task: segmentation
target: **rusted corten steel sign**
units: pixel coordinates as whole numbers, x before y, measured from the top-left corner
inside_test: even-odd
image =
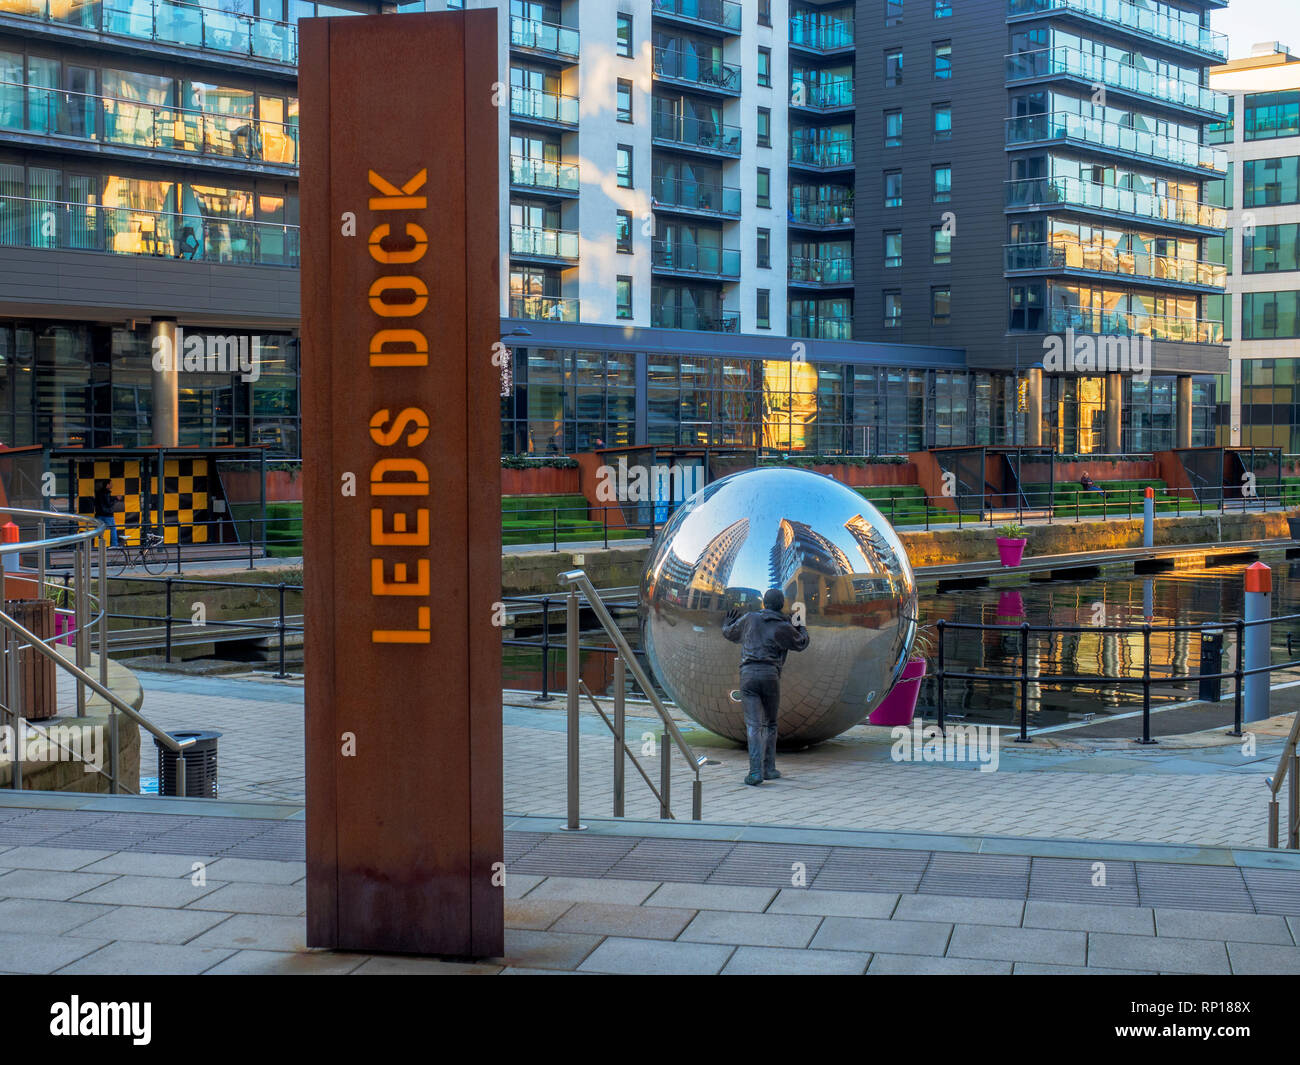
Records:
[[[307,944],[312,947],[482,956],[503,952],[500,632],[492,623],[500,593],[499,367],[492,363],[499,336],[497,113],[492,95],[497,66],[496,12],[311,19],[300,23],[303,399],[306,649]]]

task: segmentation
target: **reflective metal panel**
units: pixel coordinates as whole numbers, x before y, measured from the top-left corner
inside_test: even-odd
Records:
[[[692,496],[667,523],[654,541],[640,585],[640,615],[643,645],[656,677],[685,713],[711,732],[745,742],[742,706],[730,696],[739,686],[740,646],[724,639],[721,625],[730,606],[760,610],[764,591],[775,586],[786,594],[786,612],[802,602],[811,639],[806,651],[789,654],[782,676],[778,737],[783,746],[799,746],[828,739],[863,721],[888,692],[906,660],[915,631],[916,587],[906,552],[891,526],[871,504],[841,482],[806,470],[759,467],[722,478]]]

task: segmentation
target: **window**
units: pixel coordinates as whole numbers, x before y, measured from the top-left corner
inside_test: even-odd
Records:
[[[1245,208],[1264,206],[1294,204],[1300,201],[1300,157],[1281,157],[1245,161],[1243,172],[1244,191],[1243,204]],[[1223,205],[1232,206],[1229,202]]]
[[[617,15],[616,36],[616,50],[618,55],[624,57],[632,57],[632,15],[620,13]]]
[[[951,78],[951,54],[952,50],[950,41],[943,41],[934,43],[933,50],[933,75],[935,80],[947,80]]]
[[[952,124],[952,114],[951,105],[947,103],[934,105],[932,112],[933,120],[932,127],[934,142],[951,140]]]
[[[902,62],[903,56],[901,48],[885,52],[885,87],[899,86],[902,84]]]
[[[756,294],[756,327],[762,329],[770,329],[770,289],[757,289]]]
[[[771,230],[766,228],[758,228],[756,239],[756,259],[758,267],[770,269]]]
[[[625,188],[633,188],[633,151],[632,147],[620,144],[617,148],[616,158],[617,186]]]
[[[884,267],[889,268],[902,267],[902,233],[898,231],[884,233]]]
[[[771,87],[771,49],[759,46],[757,54],[757,85],[765,87]]]
[[[617,305],[616,318],[621,319],[629,319],[633,318],[632,305],[632,277],[619,275],[616,281],[616,295]]]
[[[898,291],[889,291],[884,293],[884,328],[897,328],[902,326],[902,294]]]
[[[632,110],[632,81],[625,79],[617,79],[617,121],[629,123],[633,121]]]
[[[932,263],[936,265],[946,265],[951,263],[951,257],[952,237],[951,232],[944,227],[933,227],[932,232]]]
[[[933,18],[938,19],[947,18],[952,16],[952,5],[951,0],[934,0],[934,5]]]
[[[1244,112],[1244,139],[1248,141],[1300,135],[1300,90],[1246,94]]]
[[[933,167],[932,174],[933,203],[946,203],[951,201],[951,167],[948,163]]]
[[[1295,291],[1242,293],[1242,340],[1300,337],[1297,327],[1297,303],[1300,299],[1300,292]]]
[[[761,147],[771,147],[771,109],[763,107],[757,107],[756,133],[757,145]]]
[[[935,288],[931,290],[932,302],[932,325],[948,325],[950,320],[951,289],[946,287],[941,288]]]
[[[884,172],[884,207],[902,207],[902,172],[896,170]]]
[[[628,211],[618,210],[616,214],[616,250],[621,253],[631,254],[633,250],[632,245],[632,214]]]
[[[759,0],[757,21],[760,26],[771,26],[771,0]]]
[[[884,113],[885,125],[885,147],[900,147],[902,143],[902,110],[891,110]]]
[[[1227,100],[1228,110],[1227,115],[1219,121],[1207,124],[1205,128],[1205,144],[1215,144],[1232,143],[1234,139],[1234,123],[1235,97],[1229,96]]]
[[[770,181],[771,173],[769,168],[757,168],[756,203],[758,207],[770,208]]]
[[[887,27],[897,25],[901,23],[903,12],[903,0],[886,0],[885,11],[885,24]]]
[[[1242,269],[1244,273],[1256,273],[1300,270],[1300,259],[1297,255],[1297,232],[1300,228],[1300,223],[1286,223],[1288,224],[1257,226],[1253,232],[1247,230],[1243,232],[1242,259]]]

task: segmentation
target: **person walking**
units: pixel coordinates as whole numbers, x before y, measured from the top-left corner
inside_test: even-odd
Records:
[[[110,531],[111,545],[115,547],[121,546],[121,537],[115,521],[114,508],[120,497],[112,495],[110,482],[101,480],[96,489],[94,499],[94,516],[105,524]]]
[[[780,676],[788,651],[802,652],[808,645],[810,637],[804,625],[795,625],[781,612],[786,601],[780,589],[769,589],[763,596],[763,610],[742,613],[738,606],[730,609],[723,624],[723,635],[727,640],[741,644],[740,692],[746,726],[749,761],[749,771],[743,783],[753,786],[781,776],[775,765],[778,714],[780,702]]]

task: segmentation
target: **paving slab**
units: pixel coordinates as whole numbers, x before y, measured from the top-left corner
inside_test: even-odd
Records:
[[[350,973],[368,960],[367,955],[339,953],[327,951],[297,951],[285,952],[265,950],[241,950],[206,971],[204,975],[238,975],[261,974],[290,975],[340,975]]]
[[[702,943],[646,940],[608,937],[577,967],[582,971],[615,974],[712,975],[720,972],[734,952],[735,947]]]
[[[41,899],[9,898],[0,901],[0,932],[59,935],[113,911],[114,907],[73,902],[64,902]]]
[[[533,899],[543,898],[568,900],[575,902],[587,901],[617,903],[636,905],[644,901],[660,886],[659,881],[647,881],[566,877],[555,876],[547,878],[527,893],[526,898]]]
[[[650,905],[670,908],[724,911],[763,912],[777,894],[777,889],[763,887],[686,883],[663,883],[648,900]]]
[[[205,874],[218,859],[205,857],[125,851],[120,851],[109,855],[82,868],[83,872],[175,878],[191,878],[196,871],[196,862]]]
[[[20,868],[71,871],[80,869],[108,856],[114,852],[70,848],[35,846],[17,846],[0,853],[0,868]]]
[[[78,901],[126,906],[179,908],[198,901],[224,886],[222,882],[210,881],[200,886],[185,878],[123,875],[79,895]]]
[[[504,966],[495,962],[464,962],[444,961],[439,959],[394,955],[370,957],[350,972],[354,975],[494,975],[502,972]]]
[[[225,918],[192,941],[190,945],[296,952],[306,949],[306,923],[304,917],[257,914],[241,914],[229,915],[213,914]]]
[[[864,953],[750,946],[739,946],[722,971],[722,975],[859,975],[865,972],[872,956]]]
[[[21,933],[0,933],[0,962],[7,973],[48,974],[103,946],[105,942],[43,934]]]
[[[1126,935],[1091,931],[1088,935],[1088,965],[1109,968],[1155,970],[1164,973],[1227,975],[1231,972],[1225,942],[1212,940]]]
[[[1273,915],[1230,913],[1203,910],[1167,909],[1157,907],[1154,912],[1157,935],[1164,937],[1207,939],[1294,946],[1291,934],[1284,917]]]
[[[231,950],[223,948],[206,948],[196,946],[119,941],[113,942],[62,967],[57,971],[62,975],[119,975],[125,973],[141,975],[196,975],[214,966],[232,954]]]
[[[74,898],[111,880],[111,875],[26,869],[11,869],[0,876],[0,897],[31,898],[65,901]]]
[[[185,944],[226,919],[229,915],[181,909],[140,906],[117,906],[107,913],[63,934],[102,940],[120,940],[167,944]]]
[[[807,888],[790,888],[781,890],[764,912],[869,918],[886,918],[892,915],[898,904],[900,896],[892,893],[831,891]]]
[[[1029,962],[1014,962],[1013,975],[1121,975],[1154,976],[1159,974],[1152,970],[1127,970],[1104,968],[1089,966],[1075,966],[1057,965]]]
[[[601,936],[595,935],[506,928],[505,933],[505,953],[503,963],[514,967],[569,970],[575,969],[592,951],[601,940]]]
[[[893,919],[957,923],[998,925],[1015,927],[1021,924],[1025,905],[1021,900],[989,897],[961,898],[927,894],[903,895],[893,914]]]
[[[306,862],[264,860],[230,857],[221,857],[207,866],[206,874],[209,878],[221,881],[292,885],[306,876]]]
[[[693,919],[697,911],[686,909],[661,907],[645,904],[638,906],[602,903],[575,903],[554,924],[551,929],[558,932],[573,932],[647,939],[675,940]]]
[[[1292,947],[1255,943],[1229,942],[1227,948],[1233,974],[1253,974],[1264,975],[1287,974],[1300,974],[1300,947]]]
[[[933,922],[827,917],[822,923],[810,945],[812,949],[843,950],[876,953],[911,954],[943,956],[952,928],[952,924]]]
[[[543,930],[549,928],[567,911],[575,905],[567,900],[538,898],[530,900],[520,899],[505,899],[504,904],[505,926],[523,929]]]
[[[1150,907],[1125,906],[1109,904],[1091,904],[1072,902],[1059,902],[1031,899],[1025,903],[1023,927],[1032,928],[1109,932],[1136,935],[1155,935],[1153,911]]]
[[[1009,962],[984,959],[971,959],[899,954],[878,953],[873,956],[866,975],[1006,975],[1011,973],[1013,965]]]
[[[1084,965],[1087,959],[1087,936],[1084,932],[1018,928],[1004,928],[985,925],[958,924],[954,928],[947,952],[947,956],[1012,961],[1031,961],[1058,964]]]
[[[680,935],[678,940],[739,945],[803,948],[808,945],[823,919],[818,916],[701,910]]]
[[[306,905],[305,889],[303,885],[289,885],[258,883],[229,883],[188,903],[190,909],[217,910],[234,913],[253,913],[283,915],[296,915],[305,913]]]

